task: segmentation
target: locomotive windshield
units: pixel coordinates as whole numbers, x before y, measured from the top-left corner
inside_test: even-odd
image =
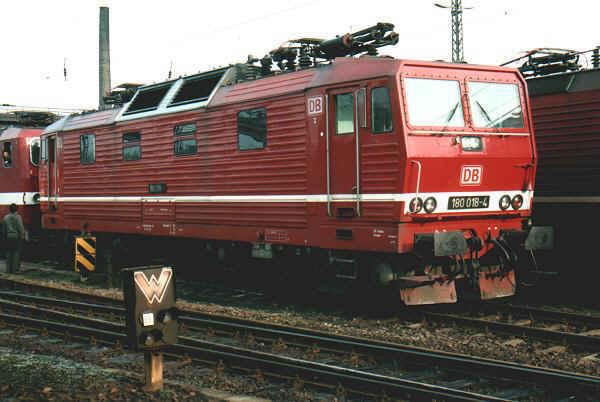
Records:
[[[408,78],[404,81],[408,107],[408,117],[411,124],[415,126],[429,126],[460,127],[464,127],[464,119],[459,82],[454,80],[420,79],[422,78]]]
[[[483,82],[469,82],[468,85],[470,105],[474,127],[489,128],[523,128],[524,126],[522,111],[518,86],[514,84],[491,83]]]

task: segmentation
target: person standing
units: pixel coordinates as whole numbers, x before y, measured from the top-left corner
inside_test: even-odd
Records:
[[[20,261],[21,251],[25,237],[25,229],[21,217],[17,212],[17,205],[13,203],[9,207],[9,213],[3,217],[3,227],[6,250],[6,265],[8,273],[16,273],[20,267]]]

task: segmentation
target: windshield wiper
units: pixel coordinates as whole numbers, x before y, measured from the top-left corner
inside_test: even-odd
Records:
[[[487,112],[478,100],[475,101],[476,104],[479,108],[481,112],[484,116],[488,122],[488,126],[487,124],[486,127],[490,127],[489,123],[490,124],[491,122],[493,127],[493,125],[492,120]]]
[[[444,132],[447,128],[450,122],[456,113],[457,110],[460,103],[460,101],[459,100],[449,112],[444,122],[444,126],[443,126],[441,131]]]
[[[459,105],[459,103],[458,101],[450,111],[447,116],[444,122],[445,126],[443,127],[446,127],[455,115]]]

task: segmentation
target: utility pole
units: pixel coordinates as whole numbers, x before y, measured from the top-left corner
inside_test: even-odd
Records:
[[[463,31],[462,12],[463,14],[462,0],[451,0],[451,4],[449,6],[438,3],[433,3],[437,7],[451,10],[451,25],[452,47],[452,62],[457,63],[464,63],[463,40]],[[470,9],[473,7],[467,7],[464,9]]]

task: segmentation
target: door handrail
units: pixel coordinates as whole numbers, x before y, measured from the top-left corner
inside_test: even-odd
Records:
[[[358,91],[354,91],[355,109],[355,125],[356,147],[356,187],[356,213],[359,218],[361,216],[360,205],[360,197],[361,199],[360,190],[360,147],[359,138],[358,109]]]
[[[330,143],[329,135],[330,137],[329,128],[329,99],[328,94],[325,94],[325,125],[326,147],[326,176],[327,212],[328,216],[332,216],[331,205],[331,197],[330,168]]]
[[[421,162],[416,160],[411,160],[411,164],[412,163],[417,165],[418,172],[415,195],[415,199],[419,197],[420,185],[421,178],[422,166]]]
[[[58,136],[56,136],[54,142],[54,149],[53,153],[54,157],[53,170],[54,170],[53,174],[54,192],[54,207],[58,209],[58,193],[57,195],[58,187],[57,168],[57,164],[58,142]]]

